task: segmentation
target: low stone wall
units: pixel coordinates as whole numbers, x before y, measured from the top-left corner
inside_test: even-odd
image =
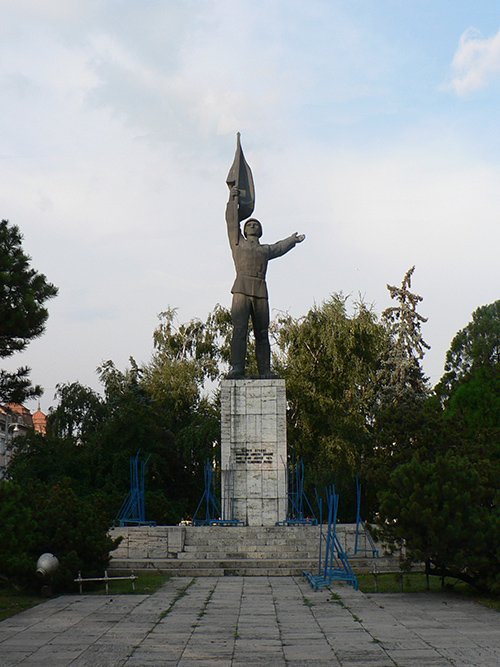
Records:
[[[155,559],[177,558],[178,554],[184,551],[186,526],[131,526],[129,527],[117,527],[110,529],[109,534],[115,540],[118,536],[123,538],[117,549],[111,552],[112,557],[116,559],[142,559],[146,558]]]
[[[110,553],[114,560],[157,559],[176,559],[186,551],[192,551],[194,547],[190,546],[186,549],[187,544],[192,545],[203,542],[214,545],[223,550],[228,550],[228,539],[236,546],[228,551],[249,551],[252,544],[273,543],[285,549],[289,539],[312,539],[314,543],[318,538],[318,531],[306,526],[274,527],[227,527],[215,526],[211,527],[175,526],[132,526],[111,528],[110,533],[111,538],[123,537],[119,547]],[[354,553],[356,528],[354,524],[337,524],[337,536],[346,553]],[[368,551],[371,547],[364,533],[360,531],[358,549]],[[382,557],[384,551],[383,546],[378,543],[377,547]]]

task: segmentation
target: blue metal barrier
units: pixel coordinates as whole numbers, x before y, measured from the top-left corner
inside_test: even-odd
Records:
[[[358,586],[357,579],[349,563],[348,558],[336,534],[336,527],[339,495],[335,493],[335,486],[326,487],[326,494],[328,506],[328,521],[326,534],[324,533],[321,512],[322,501],[318,498],[320,510],[321,531],[318,570],[319,574],[315,575],[304,570],[303,574],[308,580],[313,589],[316,590],[321,587],[330,585],[334,580],[345,581],[357,590]]]
[[[140,449],[135,456],[130,458],[131,488],[115,520],[119,526],[134,525],[144,525],[155,526],[157,522],[151,521],[146,521],[145,516],[145,469],[151,455],[144,461],[139,460]]]
[[[204,470],[204,477],[205,487],[204,492],[197,508],[193,516],[192,524],[195,526],[220,525],[226,526],[237,525],[245,525],[243,521],[238,521],[233,518],[222,518],[220,508],[215,493],[215,485],[216,481],[213,467],[211,461],[206,460]],[[205,519],[197,518],[198,513],[205,500]]]
[[[306,495],[304,489],[304,464],[301,458],[295,465],[293,458],[288,467],[288,483],[289,488],[288,495],[288,507],[287,518],[285,521],[277,522],[276,525],[317,525],[318,521]],[[306,516],[304,507],[308,507],[308,513]]]
[[[379,553],[369,532],[367,531],[365,523],[361,518],[360,510],[361,500],[361,484],[356,476],[357,503],[356,524],[355,544],[354,555],[360,553],[371,554],[372,557],[377,558],[379,557]],[[359,543],[360,529],[365,537],[365,546],[367,541],[371,548],[360,548]]]

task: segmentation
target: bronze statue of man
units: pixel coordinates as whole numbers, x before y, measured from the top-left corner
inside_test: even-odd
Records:
[[[226,210],[226,218],[228,235],[236,270],[236,278],[231,291],[233,296],[231,313],[233,325],[233,334],[231,346],[231,355],[232,367],[227,377],[232,379],[245,377],[246,342],[249,321],[251,317],[255,337],[257,365],[260,377],[273,377],[270,366],[269,319],[269,310],[268,295],[265,279],[268,261],[286,253],[304,240],[305,236],[295,233],[291,236],[272,245],[259,243],[262,233],[261,223],[254,218],[249,218],[254,208],[254,191],[252,174],[242,152],[239,132],[235,160],[227,178],[230,194]],[[239,223],[247,217],[242,234]]]

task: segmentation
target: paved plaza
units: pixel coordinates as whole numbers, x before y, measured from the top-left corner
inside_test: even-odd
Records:
[[[500,666],[500,614],[472,602],[460,600],[447,593],[375,594],[365,595],[341,583],[315,593],[301,577],[226,577],[172,578],[153,595],[74,595],[55,598],[0,623],[0,666],[17,665],[40,667],[160,667],[202,665],[218,667],[302,667],[323,665],[361,667],[492,666]]]

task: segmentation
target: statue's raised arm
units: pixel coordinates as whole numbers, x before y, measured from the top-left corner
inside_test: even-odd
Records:
[[[226,209],[226,219],[229,239],[236,270],[236,278],[231,291],[233,295],[232,307],[233,335],[231,346],[232,367],[228,375],[230,379],[244,378],[245,374],[246,343],[249,319],[251,318],[255,337],[257,363],[260,377],[273,378],[270,367],[270,348],[268,332],[269,324],[269,309],[267,288],[265,280],[268,261],[283,255],[304,240],[305,236],[296,233],[285,239],[271,245],[259,243],[263,232],[261,222],[251,217],[255,203],[255,194],[252,173],[244,157],[238,132],[236,154],[226,181],[230,190],[229,200]],[[239,223],[245,219],[243,235]]]
[[[239,217],[239,190],[236,186],[232,186],[230,192],[229,199],[226,208],[226,219],[229,242],[232,249],[239,244],[241,233]]]
[[[237,196],[236,200],[238,215],[238,223],[252,215],[255,205],[255,192],[252,172],[244,156],[240,140],[240,134],[238,131],[237,136],[237,146],[233,163],[226,179],[226,182],[231,192],[230,197],[230,203],[233,198],[234,187],[237,189]]]

